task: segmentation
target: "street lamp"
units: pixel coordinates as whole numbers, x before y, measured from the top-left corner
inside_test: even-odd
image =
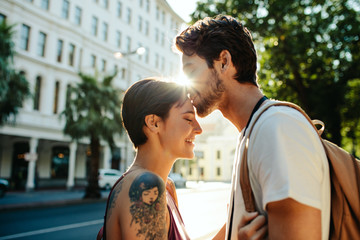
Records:
[[[146,52],[146,48],[144,47],[140,47],[134,50],[126,53],[119,52],[121,51],[114,52],[114,57],[115,59],[119,59],[126,58],[127,64],[127,73],[125,77],[126,79],[126,84],[125,89],[127,89],[131,84],[131,73],[130,68],[131,70],[132,61],[130,57],[132,55],[142,55]],[[124,156],[124,165],[127,165],[128,161],[133,158],[132,144],[126,136],[125,138],[125,155],[127,156]]]
[[[135,54],[142,55],[146,52],[146,48],[142,47],[137,48],[136,50],[125,53],[123,53],[119,51],[115,52],[114,55],[115,58],[118,59],[128,56]]]

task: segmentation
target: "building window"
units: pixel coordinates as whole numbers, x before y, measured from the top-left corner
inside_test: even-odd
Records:
[[[148,36],[149,34],[149,21],[145,21],[145,35]]]
[[[160,16],[160,11],[159,6],[156,6],[156,20],[159,20]]]
[[[53,112],[55,114],[57,114],[58,110],[58,102],[59,98],[60,82],[58,81],[57,80],[55,84],[54,97]]]
[[[141,16],[139,16],[138,21],[138,28],[139,32],[142,32],[143,26],[143,20]]]
[[[165,34],[163,33],[161,33],[161,45],[164,46],[165,44]]]
[[[108,24],[104,22],[103,21],[103,26],[102,39],[103,41],[107,41],[108,31]]]
[[[117,5],[117,17],[121,18],[122,16],[122,2],[119,2],[118,0]]]
[[[157,28],[155,28],[155,42],[158,43],[159,41],[159,29]]]
[[[108,9],[108,0],[102,0],[102,4],[103,8]]]
[[[150,0],[146,0],[146,11],[149,12],[150,12]]]
[[[165,11],[162,11],[162,16],[161,14],[162,19],[162,23],[165,24],[166,14],[165,16]]]
[[[81,25],[82,15],[82,9],[80,7],[76,6],[75,11],[75,24],[76,24],[80,26]]]
[[[221,151],[219,150],[217,150],[216,154],[217,158],[216,156],[217,159],[221,159]]]
[[[91,32],[93,36],[97,36],[98,22],[98,18],[94,16],[93,15],[92,20]]]
[[[221,168],[219,167],[217,167],[217,176],[221,176]]]
[[[129,8],[127,8],[127,23],[130,24],[131,24],[132,12],[133,11]]]
[[[101,64],[101,71],[104,72],[106,71],[106,60],[102,59]]]
[[[125,79],[126,75],[126,70],[127,69],[123,68],[121,70],[121,78],[124,79]]]
[[[41,8],[45,10],[49,10],[49,0],[42,0],[41,3]]]
[[[24,24],[23,23],[21,30],[21,31],[20,48],[27,51],[29,50],[29,43],[30,31],[30,27]]]
[[[72,66],[74,65],[75,51],[75,46],[74,44],[70,44],[69,47],[69,65]]]
[[[116,31],[116,47],[120,49],[121,47],[121,36],[122,36],[120,31]]]
[[[57,62],[61,62],[62,60],[63,44],[63,40],[61,40],[59,39],[57,43]]]
[[[150,51],[148,47],[147,46],[145,53],[145,62],[148,63],[149,63],[149,53],[150,55],[149,51]]]
[[[51,177],[54,178],[62,178],[66,179],[68,177],[69,157],[69,148],[67,147],[53,147],[52,152],[51,172]]]
[[[67,84],[66,91],[66,106],[70,104],[69,103],[71,99],[71,85],[69,84]]]
[[[67,19],[68,19],[69,15],[69,1],[67,0],[63,0],[62,11],[62,18]]]
[[[1,24],[6,20],[6,16],[0,13],[0,24]]]
[[[155,68],[159,68],[159,55],[157,52],[155,55]]]
[[[140,62],[142,59],[142,55],[144,54],[138,54],[138,58]],[[142,44],[140,43],[138,43],[138,48],[142,47]]]
[[[92,68],[96,68],[96,56],[92,54],[91,57],[91,66]]]
[[[131,37],[127,36],[127,40],[126,45],[127,52],[131,52]]]
[[[43,57],[45,54],[46,38],[46,34],[42,32],[39,32],[38,45],[38,55]]]
[[[165,69],[165,58],[163,57],[161,57],[161,70],[164,71]]]
[[[39,111],[40,107],[41,92],[42,78],[39,76],[37,76],[36,79],[34,93],[34,104],[33,109]]]

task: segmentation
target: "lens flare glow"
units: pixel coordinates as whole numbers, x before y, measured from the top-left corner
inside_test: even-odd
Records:
[[[181,71],[180,72],[177,76],[173,78],[173,81],[177,83],[178,84],[188,87],[191,85],[191,82],[189,78],[187,78],[185,74]]]

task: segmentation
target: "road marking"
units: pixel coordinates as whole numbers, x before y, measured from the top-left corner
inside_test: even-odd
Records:
[[[13,238],[26,237],[36,235],[53,232],[82,227],[94,225],[98,224],[102,224],[104,220],[102,219],[98,219],[100,220],[96,220],[85,222],[72,224],[55,227],[42,229],[38,230],[32,231],[16,234],[0,237],[0,240],[15,239]]]

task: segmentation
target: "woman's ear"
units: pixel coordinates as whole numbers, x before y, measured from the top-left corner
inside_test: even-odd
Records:
[[[159,123],[161,120],[161,118],[154,114],[150,114],[150,115],[145,116],[145,124],[148,129],[152,132],[157,133],[159,130]]]

